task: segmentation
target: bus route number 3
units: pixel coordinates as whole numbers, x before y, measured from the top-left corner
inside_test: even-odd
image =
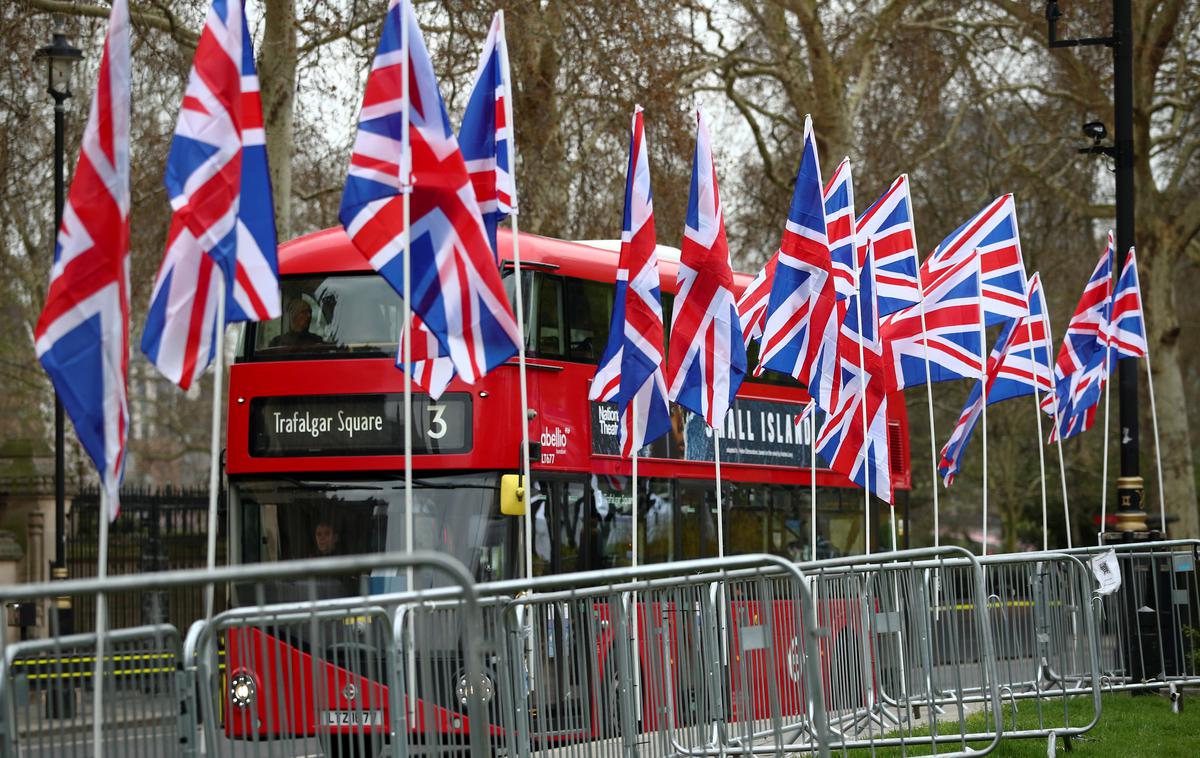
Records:
[[[426,431],[426,436],[432,439],[439,440],[445,436],[448,430],[448,426],[444,418],[446,406],[442,404],[430,404],[426,406],[430,414],[429,425]]]

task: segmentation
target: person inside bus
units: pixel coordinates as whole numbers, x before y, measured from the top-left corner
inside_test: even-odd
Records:
[[[334,524],[329,519],[321,519],[316,525],[313,538],[315,550],[315,557],[326,557],[338,554],[340,535]]]
[[[273,338],[270,343],[270,347],[300,347],[324,343],[323,339],[309,330],[312,318],[312,309],[308,302],[301,297],[296,297],[288,303],[286,310],[287,318],[287,331]]]

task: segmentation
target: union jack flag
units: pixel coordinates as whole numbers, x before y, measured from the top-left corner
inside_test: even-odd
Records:
[[[1135,251],[1131,246],[1112,297],[1111,316],[1107,340],[1112,350],[1112,361],[1124,358],[1140,358],[1148,355],[1148,349],[1141,297],[1139,277],[1136,264]]]
[[[855,257],[856,237],[855,211],[851,163],[848,157],[840,163],[824,189],[823,195],[831,268],[836,296],[839,300],[852,296],[856,290],[855,274],[861,264]]]
[[[951,485],[960,468],[963,456],[985,404],[984,400],[983,383],[987,385],[987,405],[999,401],[992,396],[992,389],[1001,374],[1002,367],[1007,361],[1018,334],[1023,331],[1020,320],[1011,320],[1002,331],[988,358],[986,376],[976,382],[951,436],[941,451],[938,471],[947,487]],[[1028,391],[1023,394],[1033,394],[1033,385],[1026,385]]]
[[[1049,394],[1053,389],[1048,344],[1049,326],[1039,273],[1035,272],[1029,279],[1027,290],[1029,306],[1029,315],[1016,321],[1016,325],[1006,357],[997,369],[997,375],[988,388],[988,404],[1016,397],[1038,394]]]
[[[663,326],[651,189],[642,110],[639,105],[633,115],[620,255],[616,279],[616,292],[608,342],[590,391],[590,399],[617,403],[620,411],[622,455],[626,457],[670,431],[670,416],[663,373]]]
[[[802,157],[787,221],[779,252],[761,340],[760,363],[763,367],[793,376],[808,386],[810,395],[822,410],[832,411],[832,387],[820,378],[831,375],[837,349],[836,295],[832,273],[821,174],[811,119],[806,116]]]
[[[1047,413],[1057,413],[1056,430],[1051,432],[1051,443],[1059,436],[1065,439],[1089,429],[1094,421],[1096,407],[1107,376],[1107,339],[1112,301],[1112,271],[1114,252],[1113,236],[1110,231],[1107,245],[1086,285],[1080,301],[1069,323],[1054,368],[1054,392],[1041,403]]]
[[[492,248],[496,251],[496,232],[499,222],[510,215],[517,204],[515,180],[511,166],[513,133],[511,75],[505,33],[503,9],[495,13],[482,50],[473,88],[465,110],[459,132],[459,141]]]
[[[82,140],[76,171],[63,210],[63,220],[58,232],[47,298],[34,331],[36,352],[75,427],[78,438],[95,465],[110,500],[109,520],[116,518],[119,507],[117,497],[124,470],[128,424],[129,264],[130,35],[127,0],[113,1],[96,89]]]
[[[883,378],[883,347],[879,330],[872,244],[868,243],[867,255],[857,276],[858,292],[850,297],[841,326],[837,363],[840,379],[834,399],[835,409],[827,414],[816,441],[818,454],[835,470],[887,502],[892,502],[889,448],[887,429],[887,396]]]
[[[918,279],[918,257],[908,175],[903,173],[856,221],[860,260],[865,253],[865,246],[868,239],[873,243],[875,260],[875,274],[880,318],[920,303],[921,295]]]
[[[681,255],[677,277],[678,291],[674,301],[669,348],[667,380],[670,399],[703,417],[711,428],[722,424],[746,372],[746,355],[735,298],[732,289],[733,281],[710,138],[703,112],[697,108],[697,137]]]
[[[979,267],[974,256],[965,256],[934,281],[924,280],[924,329],[919,308],[911,307],[895,313],[883,320],[881,331],[885,348],[885,372],[889,388],[894,391],[926,383],[926,354],[929,360],[929,381],[938,382],[964,378],[978,379],[983,369],[982,348],[980,336],[980,286]]]
[[[980,257],[981,279],[981,292],[987,326],[1003,323],[1010,319],[1023,317],[1026,313],[1026,282],[1013,195],[1007,194],[995,200],[943,240],[922,266],[921,277],[924,286],[928,288],[962,259],[978,253]]]
[[[426,329],[438,339],[440,354],[449,356],[458,375],[470,384],[516,353],[519,336],[465,163],[450,125],[420,29],[408,0],[391,0],[368,82],[339,216],[353,244],[397,292],[403,292],[404,227],[403,194],[411,193],[411,307]],[[407,104],[403,96],[403,77],[407,63],[409,87]],[[405,107],[408,114],[408,134],[403,129]]]
[[[225,287],[225,323],[276,319],[281,314],[273,206],[254,53],[240,0],[214,0],[200,38],[167,164],[165,181],[174,211],[165,254],[154,284],[141,344],[142,353],[167,377],[185,390],[200,377],[214,358],[216,342],[218,289]]]
[[[764,265],[755,278],[743,291],[737,304],[745,345],[748,350],[753,341],[758,340],[762,335],[775,269],[778,263],[779,255],[778,250]],[[761,366],[755,368],[755,375],[761,374]]]
[[[516,191],[514,174],[510,167],[512,139],[512,111],[511,78],[504,28],[503,9],[495,13],[482,50],[473,88],[459,129],[459,142],[487,231],[489,242],[498,262],[497,229],[499,222],[510,215],[516,205]],[[411,350],[413,381],[428,392],[434,399],[439,398],[455,375],[453,360],[440,348],[439,339],[415,316]],[[403,370],[403,357],[398,355],[397,364]]]

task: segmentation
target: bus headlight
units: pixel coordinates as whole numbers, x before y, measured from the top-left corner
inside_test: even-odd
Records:
[[[464,673],[459,677],[456,687],[456,695],[460,703],[465,706],[472,694],[478,693],[481,701],[485,705],[491,701],[495,693],[495,684],[489,673],[481,672],[476,687],[472,687],[469,677]]]
[[[229,690],[230,701],[232,705],[238,708],[245,708],[252,704],[256,694],[256,686],[252,677],[248,674],[243,672],[235,675],[231,680]]]

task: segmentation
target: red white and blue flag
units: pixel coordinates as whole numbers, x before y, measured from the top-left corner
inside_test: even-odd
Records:
[[[1026,315],[1026,281],[1013,196],[1009,193],[996,199],[943,240],[922,266],[921,279],[927,289],[964,258],[977,254],[980,258],[981,278],[981,292],[986,325],[1005,323],[1009,319],[1020,318]]]
[[[832,374],[838,343],[838,322],[836,314],[836,294],[832,271],[825,211],[823,187],[815,138],[810,117],[806,117],[802,156],[772,284],[761,341],[760,366],[790,375],[808,386],[809,394],[823,411],[832,412],[832,387],[821,379]]]
[[[460,127],[458,138],[492,248],[496,250],[496,232],[499,222],[510,215],[517,204],[514,172],[510,164],[513,135],[511,75],[505,33],[503,9],[495,13],[482,50],[473,86]]]
[[[1078,305],[1069,323],[1054,368],[1054,392],[1043,401],[1042,409],[1058,417],[1050,438],[1051,443],[1059,436],[1065,439],[1087,430],[1092,426],[1102,390],[1108,375],[1107,342],[1112,302],[1112,270],[1115,246],[1110,231],[1107,245],[1086,285]]]
[[[213,361],[216,339],[219,288],[225,287],[225,323],[271,319],[281,315],[273,204],[265,145],[261,103],[251,41],[240,0],[213,0],[198,43],[192,69],[168,159],[165,180],[173,211],[166,252],[152,291],[141,347],[146,356],[166,377],[187,390]]]
[[[861,259],[856,259],[856,230],[852,172],[850,161],[848,157],[840,163],[824,189],[823,196],[831,269],[836,296],[839,301],[854,295],[857,287],[855,275],[862,263]]]
[[[867,239],[873,244],[878,307],[880,319],[908,307],[916,306],[922,300],[918,276],[919,265],[908,174],[902,174],[857,220],[856,227],[860,261],[865,253]]]
[[[1010,322],[1000,334],[988,359],[987,388],[987,404],[992,405],[1002,401],[1051,391],[1051,373],[1047,343],[1049,328],[1039,273],[1035,272],[1029,279],[1027,291],[1029,313],[1026,317]],[[951,484],[961,465],[962,457],[981,414],[983,405],[981,384],[977,381],[959,417],[953,433],[941,452],[939,471],[946,486]]]
[[[404,193],[411,193],[411,307],[437,341],[440,355],[449,355],[458,376],[470,384],[516,354],[519,335],[464,159],[450,125],[420,28],[408,0],[391,0],[369,77],[339,216],[353,244],[398,293],[404,290]],[[408,103],[403,96],[404,50],[408,50]],[[408,135],[404,134],[403,121],[406,107],[409,119]]]
[[[960,468],[963,456],[985,404],[983,382],[987,383],[986,404],[991,405],[999,400],[992,397],[992,389],[1001,373],[1001,368],[1007,361],[1017,335],[1022,329],[1020,320],[1013,320],[1008,323],[999,336],[988,358],[986,376],[976,382],[955,426],[951,436],[941,451],[938,471],[947,487],[951,485]],[[1033,394],[1033,386],[1029,385],[1027,394]]]
[[[670,431],[670,415],[663,372],[664,333],[651,187],[642,109],[638,106],[633,117],[620,253],[616,279],[616,286],[609,338],[590,390],[589,399],[617,403],[620,412],[622,457],[627,457]]]
[[[677,282],[678,290],[674,301],[669,346],[667,381],[670,400],[702,416],[710,427],[722,425],[746,372],[746,354],[736,302],[732,289],[733,279],[710,137],[703,112],[697,108],[697,137]]]
[[[849,298],[841,326],[837,363],[838,380],[833,410],[827,413],[816,440],[817,452],[832,468],[891,504],[892,498],[887,413],[887,395],[884,378],[883,347],[879,330],[872,244],[868,243],[866,256],[856,278],[857,292]]]
[[[881,332],[885,348],[885,370],[888,386],[893,391],[926,383],[926,355],[929,362],[929,382],[939,382],[960,379],[977,379],[983,371],[983,350],[980,337],[980,285],[979,268],[973,255],[963,257],[933,282],[925,281],[923,327],[920,307],[911,307],[895,313],[883,320]]]
[[[749,285],[743,290],[737,304],[745,345],[748,351],[752,342],[759,340],[762,336],[772,283],[779,256],[778,250],[764,265]],[[755,375],[761,373],[761,366],[756,366]]]
[[[1112,298],[1111,315],[1108,334],[1108,343],[1111,349],[1113,361],[1124,358],[1140,358],[1148,355],[1148,348],[1138,272],[1136,262],[1135,250],[1131,246]]]
[[[64,205],[62,224],[58,232],[47,298],[34,331],[36,353],[75,427],[78,438],[98,470],[104,489],[110,497],[110,520],[117,516],[119,487],[124,473],[127,433],[129,422],[127,384],[129,341],[129,277],[130,24],[126,0],[113,1],[97,85],[83,137],[76,171]]]
[[[497,229],[500,222],[511,214],[516,205],[515,175],[510,166],[513,133],[511,79],[505,35],[503,10],[495,13],[482,50],[473,88],[459,129],[459,142],[486,228],[489,242],[498,262]],[[455,375],[453,362],[441,348],[437,339],[418,318],[414,317],[414,336],[412,347],[413,380],[435,399],[439,398]],[[397,363],[403,369],[402,356]]]

